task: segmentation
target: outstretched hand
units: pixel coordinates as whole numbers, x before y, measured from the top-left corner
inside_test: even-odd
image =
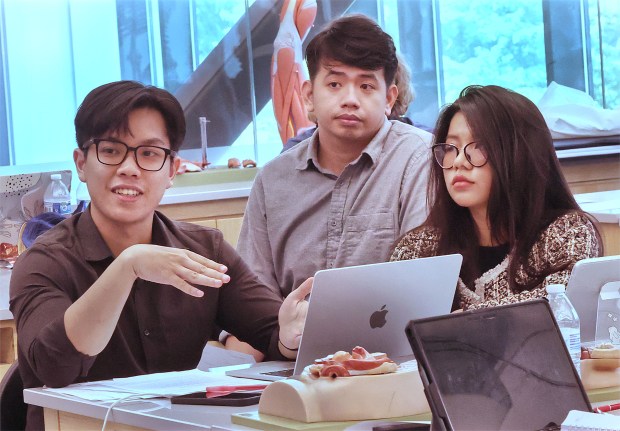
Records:
[[[280,330],[279,337],[280,343],[285,350],[294,351],[299,347],[301,337],[305,323],[308,307],[308,301],[304,300],[311,293],[313,282],[313,277],[310,277],[288,295],[284,301],[279,311],[279,322]]]
[[[129,247],[118,256],[128,259],[136,277],[152,282],[171,285],[188,294],[197,297],[202,297],[205,293],[191,284],[218,288],[230,281],[230,277],[226,274],[227,267],[188,250],[147,244],[140,244]]]

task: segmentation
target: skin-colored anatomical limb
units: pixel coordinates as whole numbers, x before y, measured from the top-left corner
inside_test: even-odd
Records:
[[[281,22],[279,31],[274,41],[274,53],[272,58],[271,81],[273,106],[281,138],[283,143],[297,134],[298,130],[313,125],[308,119],[306,110],[301,98],[301,86],[306,79],[303,65],[302,44],[316,16],[317,6],[315,0],[285,0],[280,17]]]

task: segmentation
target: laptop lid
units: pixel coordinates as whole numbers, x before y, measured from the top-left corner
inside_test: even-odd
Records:
[[[553,423],[559,426],[571,410],[591,411],[590,403],[569,355],[547,301],[540,299],[520,303],[412,321],[407,326],[406,332],[417,360],[426,395],[433,414],[433,430],[541,430]]]
[[[349,351],[358,345],[370,352],[385,352],[392,358],[410,356],[412,352],[403,329],[412,316],[420,318],[450,313],[462,260],[459,254],[323,270],[316,272],[304,329],[293,374],[298,375],[315,360],[341,350]]]
[[[411,316],[422,318],[450,312],[462,261],[462,255],[451,255],[323,270],[316,272],[304,329],[294,369],[283,367],[281,362],[274,363],[266,362],[255,364],[248,368],[226,371],[231,376],[265,380],[277,380],[299,374],[316,359],[332,354],[340,350],[350,350],[359,344],[370,352],[385,352],[393,359],[412,355],[411,349],[403,330]]]
[[[620,297],[620,256],[609,256],[596,258],[584,259],[576,263],[573,268],[567,285],[566,292],[580,319],[581,337],[582,343],[598,340],[612,342],[620,345],[620,309],[617,304]],[[599,334],[596,333],[598,321]]]

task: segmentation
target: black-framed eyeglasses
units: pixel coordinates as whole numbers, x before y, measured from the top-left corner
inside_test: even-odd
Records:
[[[456,159],[460,153],[460,150],[454,144],[444,143],[439,143],[432,146],[432,150],[436,161],[442,169],[451,169],[454,165]],[[485,146],[482,144],[474,142],[470,142],[462,149],[468,162],[475,167],[481,167],[486,164],[488,155]]]
[[[175,157],[175,152],[169,149],[157,146],[143,145],[135,147],[131,147],[124,143],[113,138],[92,138],[85,144],[84,148],[85,152],[91,144],[95,144],[96,150],[97,158],[100,163],[107,165],[114,166],[122,164],[125,160],[129,152],[133,152],[137,166],[146,171],[157,171],[161,170],[167,158],[171,156]]]

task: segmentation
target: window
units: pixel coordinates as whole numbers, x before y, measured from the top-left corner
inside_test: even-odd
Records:
[[[446,0],[439,3],[439,14],[441,30],[442,61],[445,90],[444,103],[455,100],[463,88],[471,84],[494,84],[514,89],[535,101],[541,96],[547,85],[545,65],[545,52],[544,29],[541,3],[528,0],[517,0],[509,2],[490,2],[486,0],[471,0],[466,2],[455,0]]]
[[[94,87],[117,79],[132,79],[163,87],[175,93],[186,109],[188,132],[185,148],[199,148],[199,116],[208,117],[209,159],[216,165],[225,164],[228,157],[253,158],[262,165],[279,153],[281,145],[270,101],[270,68],[273,39],[277,31],[282,0],[274,2],[239,0],[37,0],[0,0],[0,166],[69,160],[74,143],[73,117],[82,98]],[[590,93],[602,107],[620,109],[620,2],[613,0],[515,0],[507,3],[488,0],[335,0],[319,0],[318,15],[308,40],[329,20],[346,13],[365,13],[378,21],[391,35],[411,67],[416,97],[408,112],[415,122],[432,127],[440,106],[455,99],[462,88],[470,84],[499,84],[522,93],[536,102],[552,79]],[[198,152],[189,150],[182,155],[199,160]]]
[[[611,0],[601,0],[588,2],[589,33],[585,35],[591,42],[590,50],[592,61],[592,75],[593,87],[589,93],[604,107],[611,109],[620,109],[620,2]]]

